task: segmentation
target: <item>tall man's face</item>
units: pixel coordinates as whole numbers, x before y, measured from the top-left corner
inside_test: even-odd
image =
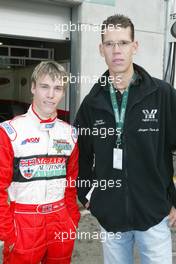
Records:
[[[32,83],[31,91],[33,95],[33,103],[34,109],[37,113],[42,119],[47,119],[52,118],[56,116],[56,110],[59,103],[63,97],[64,95],[64,90],[63,83],[61,79],[62,78],[55,78],[54,80],[48,75],[43,75],[37,79],[36,84]]]
[[[105,30],[103,37],[103,42],[100,46],[100,51],[101,55],[105,58],[106,63],[108,66],[110,73],[110,74],[115,75],[123,73],[128,73],[129,69],[132,67],[133,57],[133,56],[136,52],[138,47],[138,43],[137,42],[132,40],[131,37],[131,31],[130,27],[126,27],[128,28],[109,29]]]

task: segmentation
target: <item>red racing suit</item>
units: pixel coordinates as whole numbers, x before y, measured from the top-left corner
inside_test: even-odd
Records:
[[[70,236],[70,232],[75,232],[80,216],[76,200],[77,196],[76,187],[75,183],[78,175],[78,155],[77,136],[73,127],[66,123],[56,118],[52,120],[43,121],[38,116],[31,106],[26,114],[18,116],[13,119],[0,124],[0,240],[4,241],[4,263],[22,264],[24,263],[37,264],[41,261],[44,263],[60,263],[65,264],[70,262],[74,242],[74,238]],[[9,250],[9,245],[15,244],[11,252]]]

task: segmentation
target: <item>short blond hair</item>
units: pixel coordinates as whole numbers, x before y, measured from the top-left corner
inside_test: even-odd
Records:
[[[58,63],[54,61],[42,61],[35,67],[31,77],[31,82],[35,84],[38,79],[39,78],[43,75],[48,75],[50,76],[52,80],[55,80],[57,78],[61,79],[61,81],[63,84],[64,89],[66,89],[69,81],[68,74],[63,66]]]

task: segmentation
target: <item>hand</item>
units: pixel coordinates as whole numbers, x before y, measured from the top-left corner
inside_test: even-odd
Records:
[[[85,204],[85,208],[88,209],[89,209],[90,205],[90,202],[88,202]]]
[[[9,255],[12,251],[14,247],[15,243],[9,245],[7,242],[4,242],[3,253],[4,251],[3,255],[4,253],[4,257],[5,255],[8,260]],[[3,262],[5,263],[9,263],[9,261],[5,261],[7,262]]]
[[[176,211],[175,207],[172,206],[172,207],[169,214],[169,223],[171,227],[176,227]]]
[[[9,252],[11,253],[14,247],[15,243],[14,243],[10,245],[9,246]]]

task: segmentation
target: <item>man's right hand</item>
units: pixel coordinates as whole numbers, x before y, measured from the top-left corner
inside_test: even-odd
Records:
[[[7,242],[4,242],[3,253],[3,263],[10,263],[10,255],[12,251],[14,248],[15,243],[9,245]]]
[[[85,208],[88,209],[89,209],[90,206],[90,202],[89,201],[85,204]]]
[[[9,252],[11,253],[14,247],[15,243],[14,243],[10,245],[9,246]]]

